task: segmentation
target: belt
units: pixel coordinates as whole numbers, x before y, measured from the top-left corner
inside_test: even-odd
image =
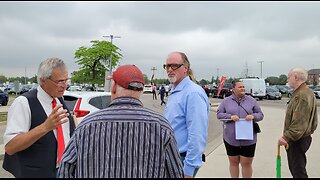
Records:
[[[206,157],[205,154],[202,154],[202,161],[205,162],[206,161]],[[187,152],[186,154],[186,152],[183,152],[181,153],[180,154],[181,157],[186,157]]]

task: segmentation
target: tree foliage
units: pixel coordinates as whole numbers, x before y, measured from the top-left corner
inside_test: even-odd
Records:
[[[120,49],[112,43],[107,41],[102,41],[94,40],[90,42],[93,43],[91,47],[87,47],[81,46],[75,53],[75,59],[79,59],[76,62],[80,67],[78,71],[74,71],[71,78],[72,82],[81,83],[90,83],[93,87],[95,83],[96,84],[104,84],[105,78],[105,72],[110,69],[110,58],[112,54],[112,60],[111,64],[113,70],[113,67],[117,66],[122,56],[123,55],[119,53]]]
[[[279,77],[279,80],[278,85],[285,85],[287,82],[287,76],[283,74],[282,73]]]
[[[268,77],[265,79],[266,83],[269,83],[269,85],[285,85],[287,82],[287,76],[283,74],[282,74],[278,77],[272,76]]]
[[[8,80],[7,79],[5,76],[1,75],[0,76],[0,83],[4,83]]]

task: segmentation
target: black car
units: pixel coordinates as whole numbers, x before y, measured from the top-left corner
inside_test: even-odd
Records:
[[[216,97],[224,99],[224,98],[229,96],[232,95],[232,90],[233,86],[232,83],[225,83],[222,88],[218,97],[217,93],[218,95],[218,87],[216,90],[215,88],[212,94],[212,97]]]
[[[0,104],[4,106],[6,106],[8,104],[9,98],[8,94],[5,92],[3,92],[0,88]]]

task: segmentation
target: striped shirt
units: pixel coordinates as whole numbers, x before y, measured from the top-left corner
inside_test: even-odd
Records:
[[[143,107],[142,103],[137,99],[126,97],[121,97],[113,100],[108,108],[96,112],[88,116],[79,124],[69,142],[62,158],[61,165],[58,171],[58,177],[63,178],[75,177],[82,178],[155,178],[159,177],[164,178],[183,178],[183,170],[181,161],[173,131],[168,121],[161,115],[149,109]]]

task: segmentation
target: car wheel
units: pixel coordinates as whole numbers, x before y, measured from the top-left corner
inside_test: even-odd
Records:
[[[270,98],[269,94],[268,96],[267,94],[266,99],[269,100]]]

